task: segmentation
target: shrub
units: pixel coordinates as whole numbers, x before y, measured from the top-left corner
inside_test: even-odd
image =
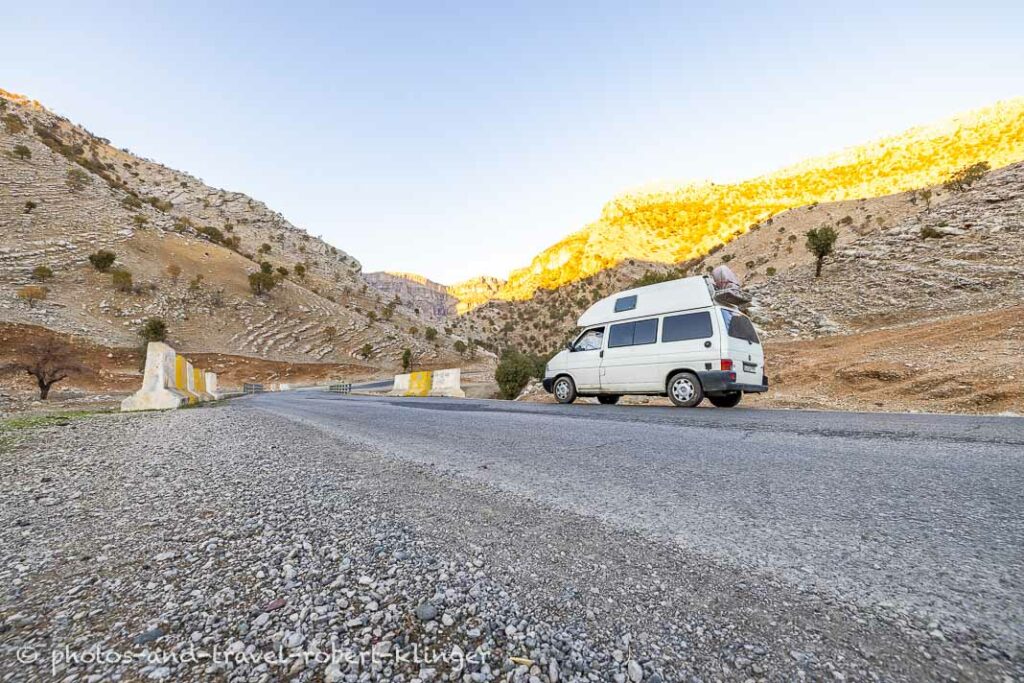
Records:
[[[976,182],[982,178],[991,168],[988,162],[984,161],[962,168],[955,173],[944,183],[944,187],[949,190],[963,192]]]
[[[304,278],[307,271],[306,266],[300,263],[295,265],[294,270],[295,275],[300,278]]]
[[[277,274],[279,275],[281,279],[286,278],[289,274],[289,270],[285,267],[281,266],[276,269]]]
[[[248,278],[250,289],[256,296],[260,296],[272,290],[278,283],[271,273],[262,270],[249,274]]]
[[[122,269],[118,269],[113,271],[112,272],[112,283],[118,291],[125,293],[130,293],[133,288],[133,279],[132,275],[129,271]]]
[[[408,348],[404,348],[401,358],[403,372],[408,372],[411,366],[412,362],[412,351]]]
[[[511,400],[517,397],[528,383],[531,378],[542,378],[544,371],[544,362],[537,357],[511,350],[507,350],[502,355],[495,372],[495,379],[499,386],[502,396],[506,399]]]
[[[27,302],[30,309],[34,307],[35,303],[46,299],[49,291],[44,287],[37,285],[29,285],[21,288],[17,291],[18,298]]]
[[[137,197],[133,195],[127,195],[121,202],[122,206],[127,209],[134,210],[142,209],[143,205],[142,201]]]
[[[673,269],[665,272],[647,271],[639,278],[632,283],[631,287],[638,287],[650,285],[677,279],[683,276],[683,272],[677,269]],[[584,301],[580,306],[584,306],[587,304]]]
[[[944,234],[937,229],[931,226],[925,226],[920,229],[919,236],[923,239],[940,239],[944,237]]]
[[[155,197],[146,197],[145,202],[158,210],[165,213],[169,211],[173,208],[173,204],[168,200],[162,199]]]
[[[263,261],[259,263],[260,267],[260,271],[265,274],[272,274],[273,270],[273,267],[271,263],[267,261]]]
[[[88,258],[90,262],[97,271],[104,272],[108,272],[110,268],[116,260],[116,254],[108,250],[101,249],[89,256]]]
[[[172,282],[177,283],[182,271],[181,267],[178,265],[173,263],[166,266],[166,272],[168,276],[172,279]]]
[[[222,243],[224,238],[223,233],[215,227],[211,226],[203,226],[198,229],[199,233],[204,236],[210,241],[218,244]]]
[[[454,350],[461,356],[464,356],[468,348],[465,342],[461,340],[456,340],[453,345]]]
[[[777,269],[774,267],[769,267],[767,268],[766,269],[766,275],[770,277],[770,276],[774,276],[777,272]]]
[[[195,276],[189,283],[189,289],[193,291],[198,291],[200,288],[204,279],[204,275],[200,273]]]
[[[73,192],[78,192],[82,190],[91,183],[91,178],[87,172],[76,168],[68,170],[66,177],[66,182],[69,188]]]
[[[724,254],[721,259],[723,263],[727,263],[731,261],[734,257],[733,255],[729,254]]]
[[[45,281],[50,279],[53,277],[53,273],[52,269],[45,265],[37,265],[32,271],[32,278],[37,281]]]
[[[19,144],[14,147],[12,151],[12,155],[16,158],[22,160],[26,160],[31,159],[32,155],[31,150],[26,146],[22,144]]]
[[[435,328],[431,327],[427,327],[424,332],[424,336],[427,341],[433,342],[438,337],[438,332]]]
[[[816,257],[816,264],[815,277],[820,277],[824,260],[829,255],[833,253],[838,234],[835,229],[830,226],[822,226],[815,229],[809,230],[806,234],[807,239],[805,245],[808,250]]]
[[[134,223],[136,227],[141,228],[148,224],[149,220],[145,215],[141,214],[134,214],[132,218]]]
[[[335,337],[337,333],[337,328],[333,326],[329,326],[324,329],[324,334],[327,340],[332,341]]]
[[[27,214],[31,213],[34,209],[38,207],[38,204],[35,202],[30,200],[25,202],[24,207],[24,213]]]
[[[272,246],[268,243],[262,243],[258,249],[258,253],[263,254],[269,254],[272,250]]]
[[[165,341],[167,337],[167,325],[163,319],[157,317],[153,317],[147,319],[138,330],[137,333],[142,339],[144,343]]]
[[[17,115],[11,113],[3,116],[3,121],[8,134],[17,134],[23,132],[26,128],[23,122]]]
[[[369,359],[373,354],[373,346],[369,343],[365,343],[360,349],[358,353],[364,359]]]

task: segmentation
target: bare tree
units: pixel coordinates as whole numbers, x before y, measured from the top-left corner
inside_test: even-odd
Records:
[[[43,341],[32,344],[19,360],[9,363],[6,367],[17,372],[24,372],[35,378],[39,389],[41,400],[46,400],[52,386],[74,374],[82,372],[86,369],[75,360],[73,350],[66,344],[58,339],[50,337]]]

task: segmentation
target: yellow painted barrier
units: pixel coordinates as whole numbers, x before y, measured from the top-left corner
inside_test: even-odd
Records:
[[[189,388],[189,364],[184,357],[177,355],[175,359],[175,383],[178,390],[187,396],[189,405],[198,402],[198,398]]]
[[[432,371],[423,371],[419,372],[414,372],[410,374],[409,383],[409,388],[404,396],[427,396],[431,389],[432,375]]]

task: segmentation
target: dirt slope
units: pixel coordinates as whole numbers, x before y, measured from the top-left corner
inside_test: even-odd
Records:
[[[196,178],[124,151],[31,101],[0,90],[0,320],[48,327],[113,347],[137,345],[136,330],[146,317],[159,316],[168,322],[171,343],[185,351],[245,354],[276,361],[354,364],[385,373],[398,368],[404,349],[410,349],[417,364],[456,363],[453,341],[442,328],[434,340],[425,339],[427,323],[408,305],[391,306],[380,292],[369,287],[356,259],[298,228],[261,203],[242,194],[209,187]],[[88,256],[101,247],[117,253],[116,267],[130,271],[135,287],[124,293],[114,288],[110,274],[99,273],[88,264]],[[38,284],[48,289],[46,300],[31,307],[17,296],[37,266],[51,267],[54,277]],[[249,290],[248,275],[259,270],[259,261],[271,262],[280,283],[269,294],[257,297]]]

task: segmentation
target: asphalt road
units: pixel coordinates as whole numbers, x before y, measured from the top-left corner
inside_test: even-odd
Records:
[[[250,406],[324,429],[328,435],[361,442],[385,456],[429,464],[535,501],[687,548],[731,567],[778,576],[802,590],[823,591],[855,604],[932,620],[946,634],[969,630],[1020,648],[1024,632],[1024,418],[731,409],[694,409],[584,405],[565,406],[465,400],[371,398],[306,391],[252,397]]]

